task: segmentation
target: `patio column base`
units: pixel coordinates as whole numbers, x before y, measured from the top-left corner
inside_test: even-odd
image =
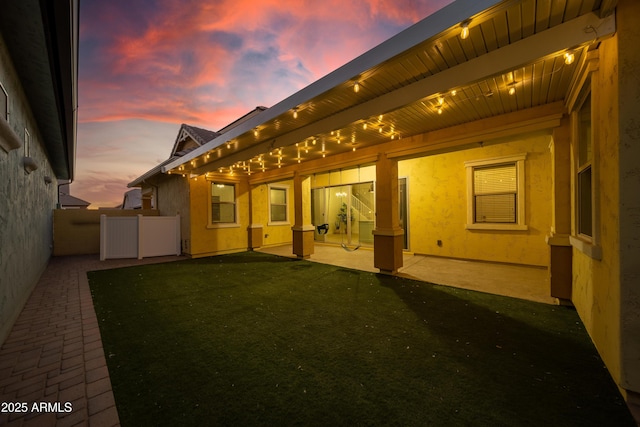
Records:
[[[263,244],[263,226],[260,224],[252,224],[247,228],[248,234],[248,249],[252,250],[260,248]]]
[[[312,225],[306,225],[304,226],[296,226],[292,227],[293,237],[293,252],[299,259],[308,259],[314,252],[314,235],[315,227]]]
[[[404,238],[404,231],[399,228],[395,229],[377,229],[373,231],[374,239],[374,267],[379,269],[380,273],[393,275],[397,273],[398,269],[403,266],[403,257],[402,253]]]
[[[546,237],[546,241],[550,248],[550,252],[549,267],[548,271],[550,288],[550,295],[561,300],[572,301],[572,257],[573,249],[570,244],[568,235],[553,235]]]

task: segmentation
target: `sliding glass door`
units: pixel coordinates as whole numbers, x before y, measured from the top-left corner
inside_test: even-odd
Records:
[[[375,195],[373,181],[354,184],[344,185],[320,188],[312,190],[312,221],[316,227],[315,240],[322,242],[340,244],[348,246],[369,246],[373,245],[374,209]]]

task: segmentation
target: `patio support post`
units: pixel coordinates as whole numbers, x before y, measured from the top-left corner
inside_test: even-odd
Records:
[[[398,163],[396,159],[389,159],[385,153],[380,153],[376,162],[376,227],[374,231],[374,266],[379,269],[381,273],[394,274],[403,264],[403,258],[402,251],[404,234],[399,222],[399,198],[398,175]]]
[[[314,251],[314,227],[311,223],[311,177],[302,175],[296,170],[293,179],[294,213],[295,222],[292,228],[293,240],[293,252],[298,258],[305,259],[309,258]]]
[[[254,205],[253,201],[259,187],[249,184],[249,220],[250,224],[247,230],[248,234],[248,248],[252,250],[260,248],[263,244],[263,226],[260,224],[254,223]]]
[[[549,267],[548,271],[551,296],[563,300],[571,301],[572,295],[572,249],[569,239],[571,231],[571,154],[570,149],[571,132],[570,121],[568,117],[563,117],[560,127],[554,129],[552,141],[550,145],[551,154],[552,178],[553,183],[551,197],[552,216],[551,221],[551,232],[546,239],[547,243],[550,247],[549,257]]]

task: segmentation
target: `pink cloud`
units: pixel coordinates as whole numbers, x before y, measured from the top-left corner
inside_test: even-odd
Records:
[[[82,0],[80,50],[78,170],[76,187],[91,201],[100,191],[111,192],[114,187],[97,186],[99,170],[108,170],[105,176],[120,188],[125,176],[137,177],[153,166],[157,159],[167,156],[181,122],[217,130],[259,105],[271,106],[356,57],[403,29],[448,4],[452,0],[327,0],[323,1],[263,0],[221,0],[213,2],[190,0],[124,1]],[[154,133],[152,143],[139,127],[131,128],[131,119],[164,129],[161,134]],[[131,160],[119,163],[109,155],[112,151]],[[131,147],[146,147],[151,154],[139,152]],[[114,141],[95,132],[119,136]],[[130,137],[136,140],[126,144]]]

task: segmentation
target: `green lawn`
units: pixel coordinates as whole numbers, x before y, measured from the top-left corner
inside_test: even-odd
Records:
[[[574,310],[309,262],[251,252],[200,259],[88,273],[120,419],[123,426],[164,425],[372,426],[377,425],[418,426],[466,425],[509,426],[572,426],[635,425],[624,403]]]

